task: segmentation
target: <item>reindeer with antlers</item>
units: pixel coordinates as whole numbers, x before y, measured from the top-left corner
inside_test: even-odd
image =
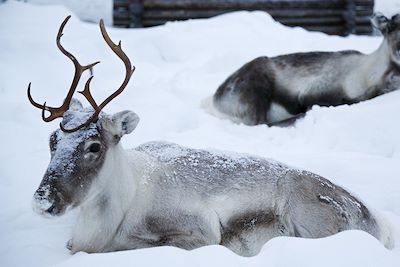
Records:
[[[288,54],[272,57],[262,56],[248,62],[228,77],[218,88],[214,94],[212,104],[216,115],[229,118],[236,122],[241,122],[248,125],[265,124],[272,126],[285,126],[292,125],[299,118],[304,117],[305,113],[315,105],[326,106],[334,106],[357,103],[396,90],[400,87],[400,14],[394,15],[390,20],[378,12],[371,19],[372,25],[383,34],[384,38],[379,48],[371,54],[366,55],[354,50],[350,50],[334,52],[312,52]]]
[[[140,119],[133,111],[123,111],[110,116],[101,111],[108,103],[125,89],[134,70],[127,55],[123,51],[120,43],[116,46],[110,39],[101,20],[100,29],[106,43],[125,64],[126,74],[123,83],[114,93],[99,105],[94,101],[89,88],[92,77],[89,78],[82,93],[91,104],[91,108],[83,108],[80,102],[72,98],[82,73],[98,63],[82,66],[73,55],[64,49],[59,41],[69,17],[61,25],[57,38],[57,46],[75,65],[74,79],[64,103],[59,109],[33,102],[28,86],[28,97],[32,105],[42,110],[42,119],[47,122],[62,117],[61,127],[50,135],[51,160],[40,185],[33,197],[33,208],[42,215],[61,215],[70,207],[81,207],[68,246],[72,253],[80,251],[93,252],[104,252],[167,245],[188,249],[193,249],[205,245],[220,244],[243,256],[251,256],[257,254],[265,242],[276,236],[293,236],[313,238],[324,237],[349,229],[364,230],[383,242],[387,246],[391,246],[390,237],[377,218],[361,201],[340,187],[317,175],[295,169],[274,161],[248,155],[231,154],[192,149],[165,142],[153,142],[141,145],[133,150],[124,150],[120,143],[121,136],[133,132]],[[45,116],[46,111],[50,111],[50,116]]]

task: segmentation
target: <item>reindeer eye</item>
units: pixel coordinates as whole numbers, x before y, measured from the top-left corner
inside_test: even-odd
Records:
[[[101,145],[98,143],[94,143],[89,146],[89,151],[93,153],[96,153],[100,151]]]

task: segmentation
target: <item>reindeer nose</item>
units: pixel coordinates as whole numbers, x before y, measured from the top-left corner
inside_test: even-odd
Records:
[[[50,187],[45,185],[36,190],[36,191],[33,197],[32,203],[32,207],[35,212],[39,214],[42,214],[49,209],[50,209],[53,204],[49,199],[50,193]]]

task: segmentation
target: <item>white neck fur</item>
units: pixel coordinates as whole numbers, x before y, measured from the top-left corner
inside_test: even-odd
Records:
[[[138,184],[138,171],[134,162],[130,160],[126,152],[119,143],[115,146],[109,148],[102,168],[92,184],[85,201],[81,205],[76,224],[73,229],[72,238],[72,253],[81,250],[88,251],[101,251],[113,238],[126,213],[131,206]]]

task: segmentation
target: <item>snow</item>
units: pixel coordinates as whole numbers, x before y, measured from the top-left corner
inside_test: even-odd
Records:
[[[24,2],[32,4],[41,5],[61,5],[71,10],[77,16],[82,20],[92,22],[97,22],[101,19],[103,19],[106,25],[112,25],[113,19],[113,0],[24,0]]]
[[[382,13],[389,18],[394,15],[400,13],[400,1],[398,0],[375,0],[374,9],[375,12],[380,12]]]
[[[317,244],[311,240],[295,238],[280,237],[273,239],[265,245],[259,255],[254,257],[248,258],[238,256],[224,247],[214,246],[205,247],[189,252],[176,248],[168,247],[153,249],[144,249],[140,251],[118,252],[109,254],[99,254],[95,256],[83,253],[79,253],[58,266],[92,266],[100,263],[106,266],[114,266],[117,262],[119,266],[132,266],[133,263],[141,263],[140,259],[144,259],[145,266],[160,266],[160,262],[165,266],[230,266],[234,267],[241,266],[300,266],[298,267],[318,266],[397,266],[396,261],[398,258],[392,253],[384,248],[371,236],[359,231],[350,231],[352,232],[340,233],[330,238],[319,239]],[[377,258],[369,257],[371,252]],[[332,250],[332,246],[335,246],[335,250]]]
[[[266,266],[400,266],[400,178],[398,172],[400,164],[400,126],[398,122],[400,111],[400,90],[362,103],[331,108],[315,107],[292,128],[269,127],[262,125],[251,127],[216,118],[201,108],[201,102],[211,95],[225,78],[244,63],[260,55],[272,56],[299,51],[356,49],[368,54],[380,45],[381,37],[353,36],[343,38],[282,26],[264,12],[237,12],[210,19],[169,23],[164,26],[146,29],[109,29],[109,34],[114,41],[122,40],[122,46],[137,68],[126,90],[104,109],[108,114],[131,108],[142,118],[134,133],[122,139],[125,148],[131,148],[153,140],[164,140],[195,148],[241,152],[274,159],[289,165],[315,172],[346,188],[360,198],[370,207],[384,216],[393,229],[394,249],[388,250],[373,237],[361,231],[348,231],[326,238],[313,240],[285,237],[275,238],[266,244],[259,255],[249,258],[239,257],[224,247],[213,246],[187,251],[170,247],[163,247],[103,254],[69,254],[65,247],[77,211],[72,211],[64,216],[50,220],[34,214],[31,207],[31,199],[49,162],[48,136],[60,122],[44,123],[40,117],[40,111],[29,104],[26,95],[27,83],[32,82],[32,96],[38,102],[56,106],[64,99],[73,76],[73,65],[55,47],[55,36],[61,22],[71,11],[59,6],[41,6],[9,1],[0,5],[0,119],[1,126],[0,179],[0,266],[129,266],[133,264],[151,266]],[[94,97],[99,103],[117,88],[124,78],[124,66],[103,42],[98,25],[80,22],[74,14],[66,27],[62,42],[84,65],[99,60],[103,61],[94,68],[94,78],[91,86]],[[388,6],[399,2],[385,1]],[[84,74],[82,81],[87,80],[89,74]]]

